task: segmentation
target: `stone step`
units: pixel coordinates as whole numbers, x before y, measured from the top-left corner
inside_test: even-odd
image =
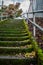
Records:
[[[28,34],[27,33],[23,33],[21,34],[22,33],[18,34],[13,34],[15,33],[11,34],[13,33],[7,33],[9,34],[6,33],[2,34],[4,33],[0,33],[0,37],[3,37],[1,36],[6,37],[19,37],[28,36]]]
[[[27,53],[33,51],[32,45],[30,46],[29,44],[28,46],[24,46],[16,47],[0,47],[0,55],[6,55],[4,54],[8,55],[6,54],[10,55],[13,55],[21,53]]]
[[[0,31],[0,33],[6,33],[4,34],[9,33],[15,34],[18,33],[16,34],[22,33],[20,34],[25,33],[27,32],[25,31]]]
[[[21,41],[0,41],[0,46],[8,46],[6,47],[13,46],[21,46],[22,45],[23,46],[27,44],[31,44],[29,39]]]
[[[21,41],[29,39],[29,36],[17,37],[2,37],[4,36],[0,37],[0,41]]]

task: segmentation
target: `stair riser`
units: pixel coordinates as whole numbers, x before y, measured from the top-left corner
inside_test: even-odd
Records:
[[[36,58],[31,59],[27,58],[29,59],[24,58],[26,59],[2,59],[4,60],[0,59],[0,65],[31,65],[29,64],[37,65],[37,63]]]
[[[25,38],[21,37],[23,38],[20,37],[16,38],[15,36],[14,38],[12,37],[6,38],[8,37],[0,37],[0,41],[21,41],[29,39],[28,37],[23,37]]]
[[[26,31],[7,31],[9,32],[5,31],[0,31],[0,33],[7,34],[19,34],[26,33]]]
[[[4,46],[3,47],[5,46],[7,47],[11,47],[14,46],[12,47],[19,46],[23,46],[29,44],[31,44],[29,40],[28,42],[20,42],[22,43],[18,42],[0,42],[0,46]]]
[[[0,37],[19,37],[28,36],[28,34],[27,33],[21,34],[2,34],[1,32]]]
[[[29,48],[23,49],[24,48],[20,49],[15,49],[17,48],[13,49],[5,49],[7,48],[3,49],[5,48],[2,49],[1,47],[0,51],[0,55],[13,55],[21,53],[23,54],[24,53],[30,52],[34,49],[33,48]]]
[[[5,28],[0,28],[0,31],[15,31],[13,30],[18,31],[25,31],[25,29],[23,28],[17,28],[19,29],[15,28],[14,29],[12,28],[13,29],[8,28],[4,29]]]

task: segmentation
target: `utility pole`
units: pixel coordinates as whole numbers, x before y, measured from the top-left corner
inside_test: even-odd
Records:
[[[4,1],[2,0],[1,11],[2,9],[1,16],[1,20],[2,22],[2,18],[3,8]]]
[[[4,1],[2,0],[2,11],[3,9]]]
[[[33,1],[35,0],[32,0],[32,5],[33,17],[33,21],[35,24],[35,12],[34,14],[35,9],[33,5],[34,5]],[[36,34],[36,28],[33,24],[33,35],[35,38]]]
[[[3,0],[2,0],[1,11],[1,20],[2,22],[2,18],[3,6],[3,2],[4,4]]]

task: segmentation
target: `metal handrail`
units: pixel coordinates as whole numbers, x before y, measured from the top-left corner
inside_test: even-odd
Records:
[[[35,11],[24,13],[21,15],[28,14],[39,13],[43,13],[43,10],[37,10]]]
[[[25,19],[32,23],[32,24],[43,32],[43,28],[37,24],[33,22],[28,18],[24,17],[24,19]]]
[[[36,25],[35,18],[35,14],[38,13],[43,13],[43,10],[37,10],[39,11],[34,11],[25,13],[21,14],[23,15],[27,14],[27,18],[24,16],[23,16],[25,20],[26,18],[28,22],[29,21],[33,26],[33,35],[35,38],[36,33],[35,29],[36,31],[36,27],[41,31],[43,32],[43,28],[37,24]],[[28,18],[28,14],[33,14],[33,21]]]
[[[27,19],[24,15],[25,20],[26,19],[30,22],[36,27],[43,32],[43,28],[37,24],[32,21],[28,18]],[[36,13],[41,13],[39,12],[43,13],[43,10],[40,10],[40,11],[28,12],[30,13],[26,12],[28,13],[23,13],[21,16],[25,14],[29,14]],[[2,17],[7,17],[5,16],[4,16]]]
[[[33,22],[29,19],[28,19],[32,24],[42,31],[43,31],[43,28],[37,24]]]

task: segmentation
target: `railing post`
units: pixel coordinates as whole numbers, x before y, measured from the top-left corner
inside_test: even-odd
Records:
[[[1,22],[2,20],[2,12],[1,14]]]
[[[27,20],[28,18],[28,12],[27,14]],[[28,24],[28,19],[27,22]]]
[[[36,34],[36,28],[33,24],[33,35],[35,38]],[[35,13],[33,11],[33,21],[35,24]]]
[[[6,18],[7,20],[7,16],[6,14]]]

